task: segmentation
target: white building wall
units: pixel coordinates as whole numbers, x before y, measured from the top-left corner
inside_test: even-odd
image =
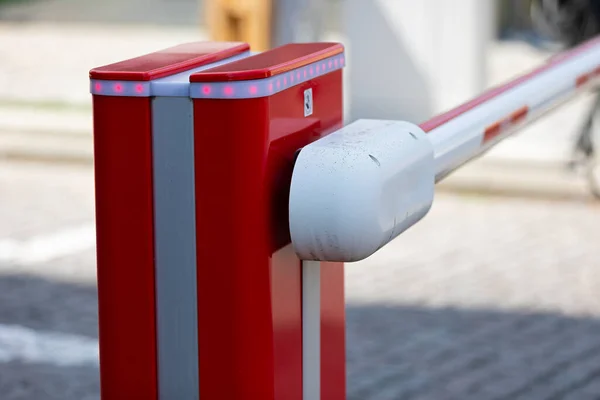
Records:
[[[348,119],[373,118],[407,119],[413,122],[420,122],[437,113],[475,96],[485,88],[486,48],[495,29],[494,0],[344,0],[343,5],[344,40],[348,50]]]

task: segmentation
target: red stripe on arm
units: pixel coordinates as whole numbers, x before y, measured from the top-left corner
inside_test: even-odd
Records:
[[[501,130],[501,121],[499,121],[489,126],[485,129],[483,141],[484,143],[489,141],[491,140],[500,134]]]
[[[524,106],[514,112],[510,115],[510,119],[511,123],[515,124],[523,121],[527,116],[529,110],[528,106]]]
[[[576,86],[579,87],[585,85],[589,80],[589,75],[587,74],[585,74],[578,77],[577,76],[576,82]]]

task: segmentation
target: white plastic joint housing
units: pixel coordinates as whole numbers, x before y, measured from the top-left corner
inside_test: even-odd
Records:
[[[295,251],[300,259],[309,260],[353,262],[365,259],[413,225],[426,215],[433,202],[435,179],[433,147],[425,133],[417,125],[399,121],[359,120],[303,148],[297,158],[292,177],[289,202],[289,215],[291,238]]]

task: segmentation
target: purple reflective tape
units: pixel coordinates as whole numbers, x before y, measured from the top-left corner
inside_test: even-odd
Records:
[[[190,97],[201,99],[238,99],[267,97],[289,88],[343,68],[345,64],[344,52],[340,54],[272,77],[254,80],[227,82],[192,82],[190,88]]]
[[[92,94],[97,95],[114,96],[137,97],[147,97],[151,96],[151,83],[148,81],[119,81],[97,80],[92,79],[90,82],[90,90]]]
[[[248,51],[232,57],[216,62],[204,65],[172,75],[149,81],[122,81],[96,80],[92,79],[90,82],[90,92],[95,95],[134,97],[189,97],[189,78],[191,74],[249,57],[250,56],[256,54]]]

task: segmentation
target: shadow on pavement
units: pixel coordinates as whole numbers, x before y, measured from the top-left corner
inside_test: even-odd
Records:
[[[53,281],[38,277],[23,275],[0,275],[0,324],[7,325],[18,325],[37,330],[79,335],[97,339],[98,335],[97,320],[97,290],[95,286]]]
[[[32,276],[16,275],[0,275],[0,400],[99,400],[99,373],[97,365],[97,350],[94,346],[98,336],[97,321],[97,291],[95,286],[58,282]],[[68,345],[73,340],[73,346]]]
[[[529,399],[600,399],[600,320],[593,318],[564,316],[553,313],[532,313],[488,310],[442,309],[373,305],[369,306],[347,305],[348,399],[422,399],[437,400],[460,399]]]
[[[0,398],[4,400],[99,400],[99,380],[97,367],[87,366],[58,367],[51,364],[35,364],[20,362],[11,362],[7,363],[0,363]]]
[[[409,399],[414,400],[487,399],[567,399],[580,400],[600,398],[600,319],[589,317],[571,317],[553,313],[446,308],[434,309],[412,306],[354,303],[347,304],[348,399]],[[97,338],[96,287],[60,282],[24,275],[0,275],[0,326],[20,326],[38,331]],[[27,357],[2,361],[2,345],[0,341],[0,398],[4,400],[19,400],[55,399],[66,400],[97,399],[99,388],[97,367],[89,363],[76,366],[27,361]]]

